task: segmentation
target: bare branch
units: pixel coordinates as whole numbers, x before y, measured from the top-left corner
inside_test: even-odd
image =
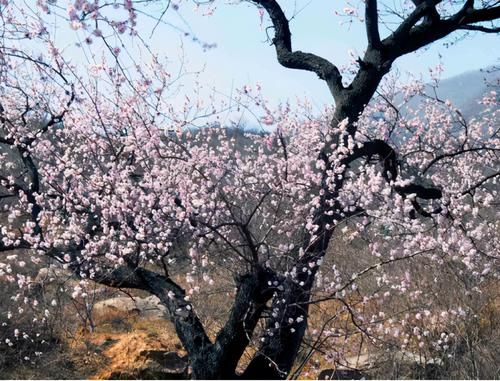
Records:
[[[467,0],[462,8],[452,16],[445,19],[439,19],[433,18],[431,22],[424,21],[423,23],[416,25],[425,16],[429,14],[429,9],[433,8],[441,1],[436,0],[421,2],[414,11],[401,24],[395,32],[385,39],[382,43],[389,59],[394,60],[403,55],[417,50],[422,47],[447,36],[453,32],[459,30],[471,30],[493,33],[499,29],[495,27],[490,28],[480,25],[473,25],[479,23],[497,20],[500,18],[500,6],[474,9],[474,0]]]
[[[195,312],[192,306],[185,298],[186,294],[184,290],[170,278],[144,268],[131,268],[127,266],[121,266],[114,269],[104,269],[95,275],[92,280],[111,287],[132,288],[144,290],[156,295],[167,308],[169,312],[170,318],[174,324],[178,335],[181,341],[189,353],[195,355],[206,347],[211,346],[211,342],[206,333],[201,322]]]
[[[289,22],[279,4],[274,0],[251,0],[256,4],[264,8],[268,14],[273,24],[275,33],[274,37],[272,41],[276,50],[278,62],[283,66],[289,68],[310,71],[316,73],[320,79],[325,80],[334,98],[337,98],[343,90],[341,74],[336,66],[324,58],[313,54],[300,51],[292,51],[291,33],[289,26]]]
[[[500,151],[500,149],[493,147],[487,147],[481,146],[483,147],[475,147],[466,149],[462,149],[462,150],[450,153],[445,153],[435,157],[435,158],[431,160],[427,166],[423,169],[422,174],[424,174],[435,164],[439,161],[440,161],[447,158],[452,158],[456,156],[470,152],[491,151]]]
[[[380,45],[380,37],[378,23],[378,17],[377,0],[366,0],[365,7],[365,23],[368,42],[369,47],[374,48],[378,48]]]
[[[396,30],[389,38],[392,38],[396,40],[399,40],[406,37],[409,33],[412,28],[425,16],[433,9],[435,10],[435,5],[439,3],[442,0],[423,0],[425,1],[419,0],[421,1],[413,1],[416,6],[415,10],[404,20]]]
[[[470,194],[485,183],[490,180],[496,177],[500,176],[500,172],[497,172],[487,176],[475,184],[470,187],[466,190],[462,192],[463,195],[468,194]]]
[[[500,27],[495,27],[489,28],[484,26],[476,25],[463,25],[465,26],[461,26],[457,29],[473,31],[477,31],[485,33],[500,33]]]
[[[400,261],[411,259],[419,255],[425,254],[430,252],[433,250],[422,250],[409,255],[383,260],[367,267],[362,270],[358,272],[353,274],[349,280],[340,287],[336,289],[336,291],[330,295],[318,299],[314,299],[307,302],[307,304],[315,304],[333,299],[337,299],[339,294],[346,289],[356,282],[361,278],[372,271],[377,270],[386,265],[394,263]]]
[[[483,8],[481,9],[475,9],[471,6],[464,9],[460,15],[464,17],[459,19],[460,25],[470,24],[483,22],[492,21],[496,20],[500,18],[500,6]],[[466,3],[473,3],[473,1],[469,0]]]

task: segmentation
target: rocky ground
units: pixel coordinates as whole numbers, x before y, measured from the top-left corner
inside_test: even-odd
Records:
[[[68,304],[57,323],[57,338],[40,358],[33,362],[11,361],[7,367],[0,367],[0,379],[184,379],[189,377],[189,369],[185,352],[176,335],[165,309],[156,297],[141,294],[135,295],[102,287],[93,290],[97,296],[91,310],[90,321],[82,314],[75,314],[80,306]],[[345,356],[335,364],[326,362],[325,357],[317,354],[305,359],[304,365],[293,377],[302,379],[343,379],[380,378],[380,374],[400,378],[439,378],[442,364],[436,359],[423,359],[410,351],[385,351],[366,345],[359,351],[360,343],[354,340],[348,345],[334,342],[336,350],[343,345]],[[46,294],[65,287],[72,287],[75,281],[59,268],[41,269],[36,278]],[[490,308],[481,310],[481,325],[487,327],[498,327],[499,299],[494,299]],[[310,324],[321,322],[325,315],[332,315],[335,307],[334,301],[311,308]],[[208,333],[214,336],[220,327],[213,311],[209,310],[205,315],[211,317],[206,326],[212,327]],[[255,349],[250,349],[247,357],[243,358],[240,365],[242,370]],[[220,305],[212,306],[220,311]]]

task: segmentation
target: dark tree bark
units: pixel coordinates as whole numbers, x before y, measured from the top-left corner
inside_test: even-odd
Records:
[[[177,334],[188,354],[193,379],[233,379],[237,377],[235,370],[242,355],[249,343],[254,330],[268,301],[276,290],[271,285],[276,279],[276,275],[270,270],[257,267],[250,273],[240,277],[237,281],[237,293],[227,321],[213,342],[208,337],[201,322],[195,312],[190,303],[185,301],[185,291],[168,277],[143,268],[132,268],[124,266],[117,269],[109,270],[104,269],[94,277],[94,281],[113,287],[141,289],[157,296],[166,307]],[[75,272],[81,273],[81,269],[74,268]]]
[[[369,0],[365,1],[365,21],[368,44],[364,57],[358,60],[359,70],[350,85],[345,88],[342,84],[342,78],[336,66],[324,58],[308,53],[292,50],[291,34],[287,18],[276,0],[251,0],[266,10],[273,24],[275,33],[272,41],[275,47],[278,61],[287,68],[306,70],[316,73],[320,79],[325,81],[335,101],[335,113],[332,119],[333,126],[347,118],[349,134],[354,135],[358,118],[375,93],[382,79],[390,70],[392,64],[398,57],[417,50],[460,29],[477,30],[494,33],[499,28],[488,28],[473,24],[480,22],[500,19],[500,6],[484,9],[475,9],[473,0],[464,1],[463,7],[455,14],[442,21],[435,7],[443,0],[424,0],[414,1],[415,9],[392,34],[382,40],[379,35],[377,0]],[[283,291],[274,299],[273,306],[280,310],[279,318],[269,320],[267,328],[272,329],[275,321],[285,322],[291,319],[295,321],[302,316],[304,320],[302,325],[292,333],[285,325],[280,331],[266,342],[242,375],[246,379],[276,379],[285,378],[291,370],[306,330],[309,301],[318,266],[309,272],[300,275],[298,279],[304,283],[300,287],[294,282],[289,282]],[[319,228],[317,234],[319,238],[308,244],[303,263],[299,263],[298,267],[323,258],[334,230],[326,229],[332,219],[340,216],[327,216],[324,212],[332,208],[330,201],[335,201],[336,192],[328,192],[324,185],[325,194],[322,198],[314,219]],[[360,157],[377,154],[383,164],[384,176],[393,178],[397,176],[396,151],[386,143],[381,141],[375,141],[368,144],[345,159],[346,165]],[[402,195],[414,193],[421,199],[437,199],[441,197],[441,190],[413,184],[396,190]],[[326,152],[322,152],[319,157],[325,159],[325,173],[329,168]],[[415,210],[425,216],[429,216],[415,201]],[[342,185],[339,180],[335,187],[338,191]]]

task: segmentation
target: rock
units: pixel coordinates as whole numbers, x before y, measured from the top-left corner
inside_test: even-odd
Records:
[[[353,369],[326,369],[321,371],[318,377],[319,380],[356,380],[367,379],[359,370]]]
[[[98,302],[94,305],[94,312],[98,314],[108,311],[119,312],[123,312],[129,314],[138,314],[144,317],[157,318],[163,318],[167,315],[167,311],[166,307],[162,305],[159,299],[155,296],[152,296],[144,298],[136,297],[132,299],[131,297],[118,297],[105,300]]]
[[[139,357],[146,359],[145,364],[136,369],[132,370],[115,370],[109,375],[109,379],[127,380],[132,379],[161,379],[165,380],[182,379],[187,379],[187,374],[188,364],[186,359],[180,356],[175,352],[164,351],[160,350],[145,350],[140,352]]]
[[[140,300],[139,303],[140,303],[139,307],[142,316],[151,317],[155,317],[162,318],[168,316],[167,308],[163,305],[158,297],[153,295]]]
[[[159,350],[148,350],[140,353],[140,355],[146,357],[148,360],[144,369],[140,372],[142,378],[163,379],[183,379],[187,377],[187,370],[188,364],[186,358],[180,356],[175,352],[167,352]]]
[[[43,284],[47,284],[56,282],[59,283],[63,283],[72,279],[72,274],[70,271],[57,266],[48,266],[50,267],[41,268],[35,278],[34,282]]]
[[[156,362],[166,369],[172,372],[185,372],[187,365],[187,361],[185,357],[181,357],[175,352],[168,352],[160,350],[146,350],[141,352],[140,351],[140,355],[145,357]]]
[[[138,298],[133,299],[129,297],[116,297],[97,302],[94,306],[93,311],[97,314],[103,314],[109,311],[116,312],[120,312],[128,314],[133,313],[141,313],[137,306],[136,302]]]
[[[137,372],[129,371],[115,371],[110,374],[108,378],[110,380],[136,380],[140,379],[149,380],[178,380],[187,379],[187,375],[183,374],[166,373],[159,371],[145,369]]]
[[[131,372],[127,371],[112,371],[106,378],[106,379],[113,380],[136,380],[138,377]]]

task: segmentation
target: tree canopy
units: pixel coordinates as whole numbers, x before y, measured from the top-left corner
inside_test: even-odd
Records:
[[[393,62],[402,56],[457,32],[498,33],[499,1],[448,1],[432,0],[393,2],[370,0],[348,3],[344,13],[365,23],[368,46],[349,75],[321,56],[293,49],[289,18],[276,0],[252,0],[270,26],[269,36],[280,64],[288,68],[311,71],[324,81],[332,94],[332,106],[320,114],[313,112],[307,103],[269,108],[259,86],[244,86],[230,103],[218,103],[194,90],[181,107],[171,99],[182,76],[171,73],[166,64],[147,44],[137,17],[148,12],[151,1],[100,2],[77,0],[67,7],[56,1],[38,0],[36,4],[2,1],[0,7],[2,27],[0,87],[0,279],[18,287],[12,301],[14,314],[24,314],[28,306],[42,314],[35,319],[42,322],[51,314],[52,302],[34,292],[34,275],[20,253],[27,251],[33,265],[56,263],[81,281],[69,292],[73,298],[88,298],[87,286],[92,282],[124,289],[139,289],[157,296],[165,307],[188,356],[193,378],[236,378],[238,365],[247,348],[254,348],[254,355],[240,375],[244,378],[285,378],[291,375],[307,335],[312,349],[347,333],[334,326],[337,316],[327,316],[308,334],[310,307],[329,300],[339,303],[339,315],[349,316],[351,331],[381,345],[390,339],[400,346],[447,354],[441,334],[468,312],[458,304],[446,307],[434,298],[435,285],[444,285],[448,278],[437,279],[443,266],[449,266],[467,281],[467,290],[478,289],[484,282],[497,278],[500,243],[498,216],[498,191],[500,139],[498,96],[493,89],[482,98],[483,114],[467,120],[450,102],[433,95],[422,97],[417,109],[404,105],[415,96],[423,96],[423,83],[399,84],[389,75]],[[50,15],[87,34],[86,44],[99,43],[106,51],[89,66],[67,58],[50,33]],[[215,335],[208,332],[198,314],[211,296],[221,286],[232,289],[229,309]],[[216,118],[224,112],[238,113],[241,109],[250,109],[260,123],[269,127],[266,133],[234,132]],[[351,252],[348,264],[336,263],[345,249],[334,237],[361,244],[370,255],[362,260]],[[12,311],[0,316],[9,328],[1,345],[9,346],[23,335],[16,327]],[[165,13],[174,11],[186,3],[160,2]],[[397,304],[403,297],[412,306],[406,310]],[[213,7],[217,2],[209,1],[199,7]],[[421,279],[422,271],[431,273],[430,279]],[[160,24],[163,13],[154,16]]]

